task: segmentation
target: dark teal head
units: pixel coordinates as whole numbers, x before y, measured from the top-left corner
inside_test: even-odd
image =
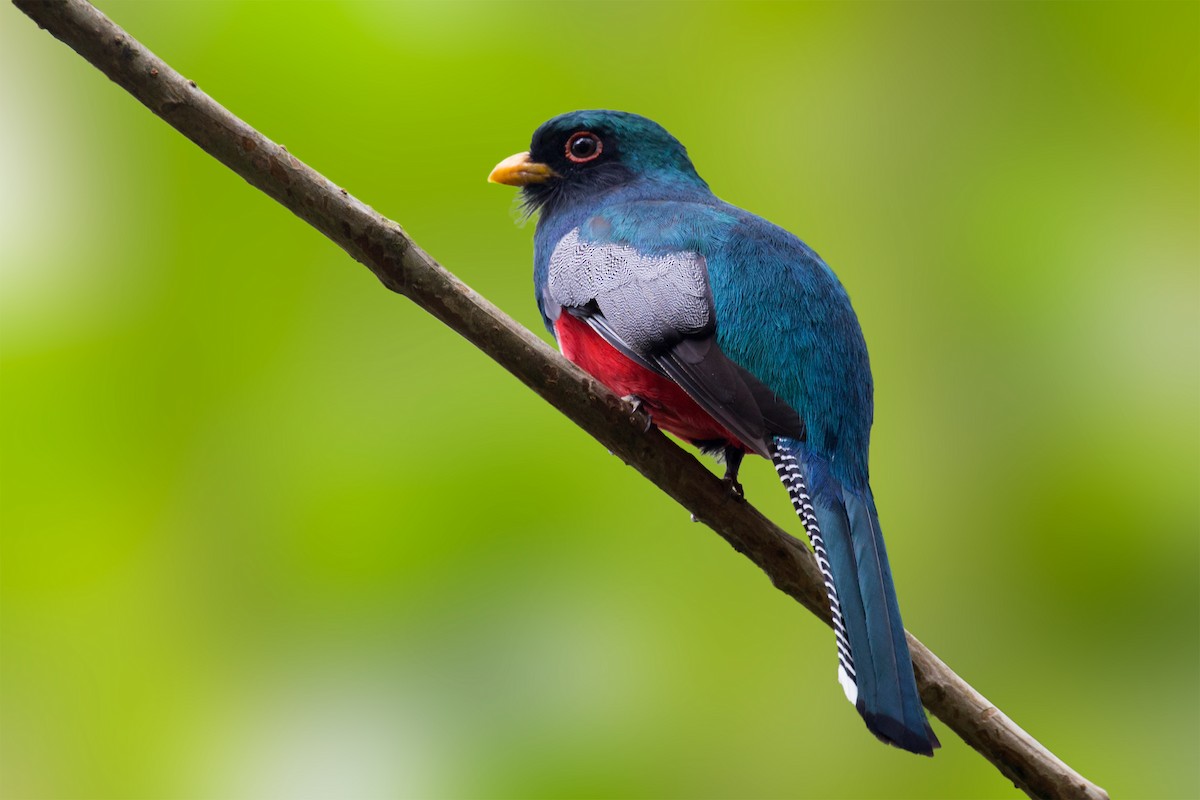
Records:
[[[489,177],[489,181],[522,187],[526,203],[531,209],[547,211],[565,201],[592,196],[613,188],[642,182],[708,189],[696,172],[683,145],[658,124],[644,117],[626,112],[603,110],[583,110],[560,115],[544,123],[534,133],[529,152],[510,157],[497,166]]]

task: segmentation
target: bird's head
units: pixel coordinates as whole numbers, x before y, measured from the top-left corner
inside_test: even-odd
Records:
[[[514,155],[500,162],[489,175],[489,182],[522,187],[524,203],[532,211],[548,212],[566,202],[585,200],[617,187],[641,183],[707,190],[707,185],[697,174],[682,144],[657,123],[636,114],[605,110],[567,112],[548,121],[535,130],[529,151]]]

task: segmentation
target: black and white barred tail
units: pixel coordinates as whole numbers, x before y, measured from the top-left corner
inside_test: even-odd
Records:
[[[779,436],[771,443],[770,456],[812,543],[829,599],[839,658],[838,680],[872,733],[884,741],[915,753],[931,755],[939,745],[922,708],[877,514],[869,486],[844,484],[835,473],[831,460],[807,448],[803,441]]]
[[[824,542],[805,480],[796,456],[783,447],[777,441],[771,445],[771,458],[777,472],[788,493],[812,545],[827,593],[838,654],[838,680],[851,704],[857,704],[858,692],[853,654],[849,642],[838,596]]]

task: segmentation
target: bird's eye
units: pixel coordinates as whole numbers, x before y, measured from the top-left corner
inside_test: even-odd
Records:
[[[565,151],[568,159],[577,163],[583,163],[593,160],[599,156],[603,149],[600,139],[594,134],[588,131],[582,131],[573,133],[567,141]]]

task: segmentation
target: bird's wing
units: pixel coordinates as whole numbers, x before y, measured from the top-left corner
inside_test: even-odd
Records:
[[[749,447],[764,455],[769,455],[771,437],[779,434],[803,439],[803,428],[799,415],[749,372],[727,357],[716,341],[717,324],[704,256],[684,249],[647,254],[632,245],[584,237],[578,228],[565,234],[550,255],[543,300],[546,307],[560,307],[587,321],[598,334],[632,360],[674,380],[706,411]]]

